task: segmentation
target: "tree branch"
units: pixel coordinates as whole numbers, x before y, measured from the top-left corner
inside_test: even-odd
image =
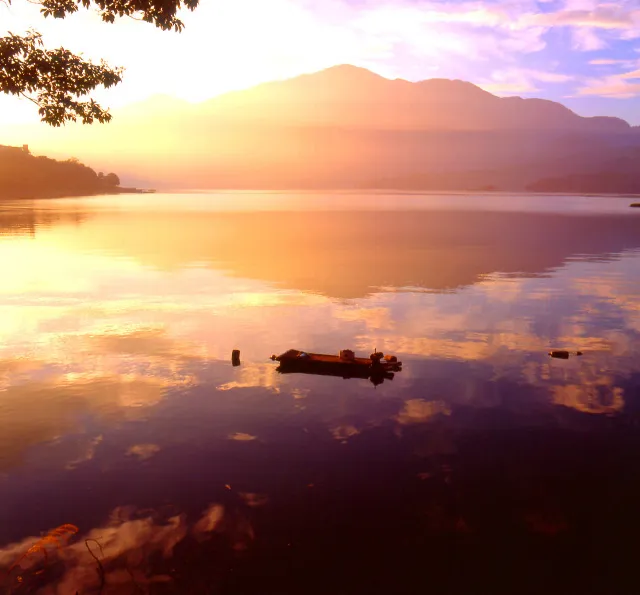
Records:
[[[81,120],[84,124],[109,122],[113,116],[88,96],[98,87],[108,88],[121,82],[122,68],[110,66],[103,61],[99,64],[94,64],[62,48],[50,50],[43,48],[41,34],[30,30],[25,36],[10,34],[0,38],[0,92],[24,97],[36,104],[42,121],[53,126],[60,126],[69,121]],[[200,0],[26,0],[42,6],[41,12],[44,17],[63,18],[78,11],[81,7],[87,9],[95,8],[104,22],[111,23],[124,16],[150,23],[163,30],[182,31],[184,25],[177,15],[183,9],[194,11]],[[11,5],[12,0],[0,0],[3,4]]]
[[[0,39],[0,91],[27,98],[38,106],[42,121],[54,126],[59,126],[68,121],[76,121],[80,119],[85,124],[110,121],[112,115],[92,99],[82,100],[92,91],[101,86],[108,88],[121,82],[122,68],[112,68],[105,63],[95,64],[80,57],[63,48],[48,50],[42,49],[41,34],[31,31],[22,37],[11,33]]]

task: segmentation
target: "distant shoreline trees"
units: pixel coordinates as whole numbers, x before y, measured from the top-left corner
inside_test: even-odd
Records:
[[[116,193],[120,191],[120,181],[116,173],[98,174],[89,167],[79,162],[76,158],[60,161],[42,156],[34,156],[20,147],[10,147],[0,146],[0,198],[8,199],[29,198],[49,198]]]

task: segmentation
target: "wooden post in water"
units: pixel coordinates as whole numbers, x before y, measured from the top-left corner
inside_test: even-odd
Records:
[[[235,366],[239,366],[241,362],[240,361],[240,351],[236,349],[232,351],[232,365]]]

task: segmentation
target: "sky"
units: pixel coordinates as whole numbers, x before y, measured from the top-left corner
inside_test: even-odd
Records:
[[[112,25],[101,22],[99,14],[84,9],[65,19],[42,19],[38,6],[26,0],[14,0],[10,7],[0,3],[0,32],[22,33],[31,27],[42,33],[47,46],[63,46],[92,59],[105,58],[110,64],[125,67],[124,83],[95,95],[117,113],[118,108],[158,94],[174,96],[194,102],[270,80],[283,79],[345,63],[365,67],[385,77],[417,81],[435,77],[468,80],[499,96],[540,97],[562,102],[581,115],[608,115],[621,117],[636,125],[640,124],[640,0],[619,0],[615,3],[592,0],[480,0],[476,1],[402,0],[392,2],[381,0],[203,0],[200,7],[182,16],[186,26],[182,33],[160,31],[147,23],[124,17]],[[0,96],[0,126],[38,120],[34,106],[24,100]]]

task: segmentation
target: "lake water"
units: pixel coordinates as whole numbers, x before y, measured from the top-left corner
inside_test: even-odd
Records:
[[[219,593],[223,594],[482,593],[637,593],[640,583],[636,570],[640,546],[640,215],[625,198],[232,193],[216,195],[153,195],[6,203],[0,205],[0,563],[5,588],[17,593]],[[332,354],[347,347],[366,357],[374,348],[400,357],[404,369],[377,386],[365,379],[279,373],[270,356],[292,348]],[[550,349],[582,350],[584,355],[559,361],[546,355]],[[62,525],[58,532],[24,556],[36,541]],[[232,349],[241,350],[241,366],[231,365]]]

